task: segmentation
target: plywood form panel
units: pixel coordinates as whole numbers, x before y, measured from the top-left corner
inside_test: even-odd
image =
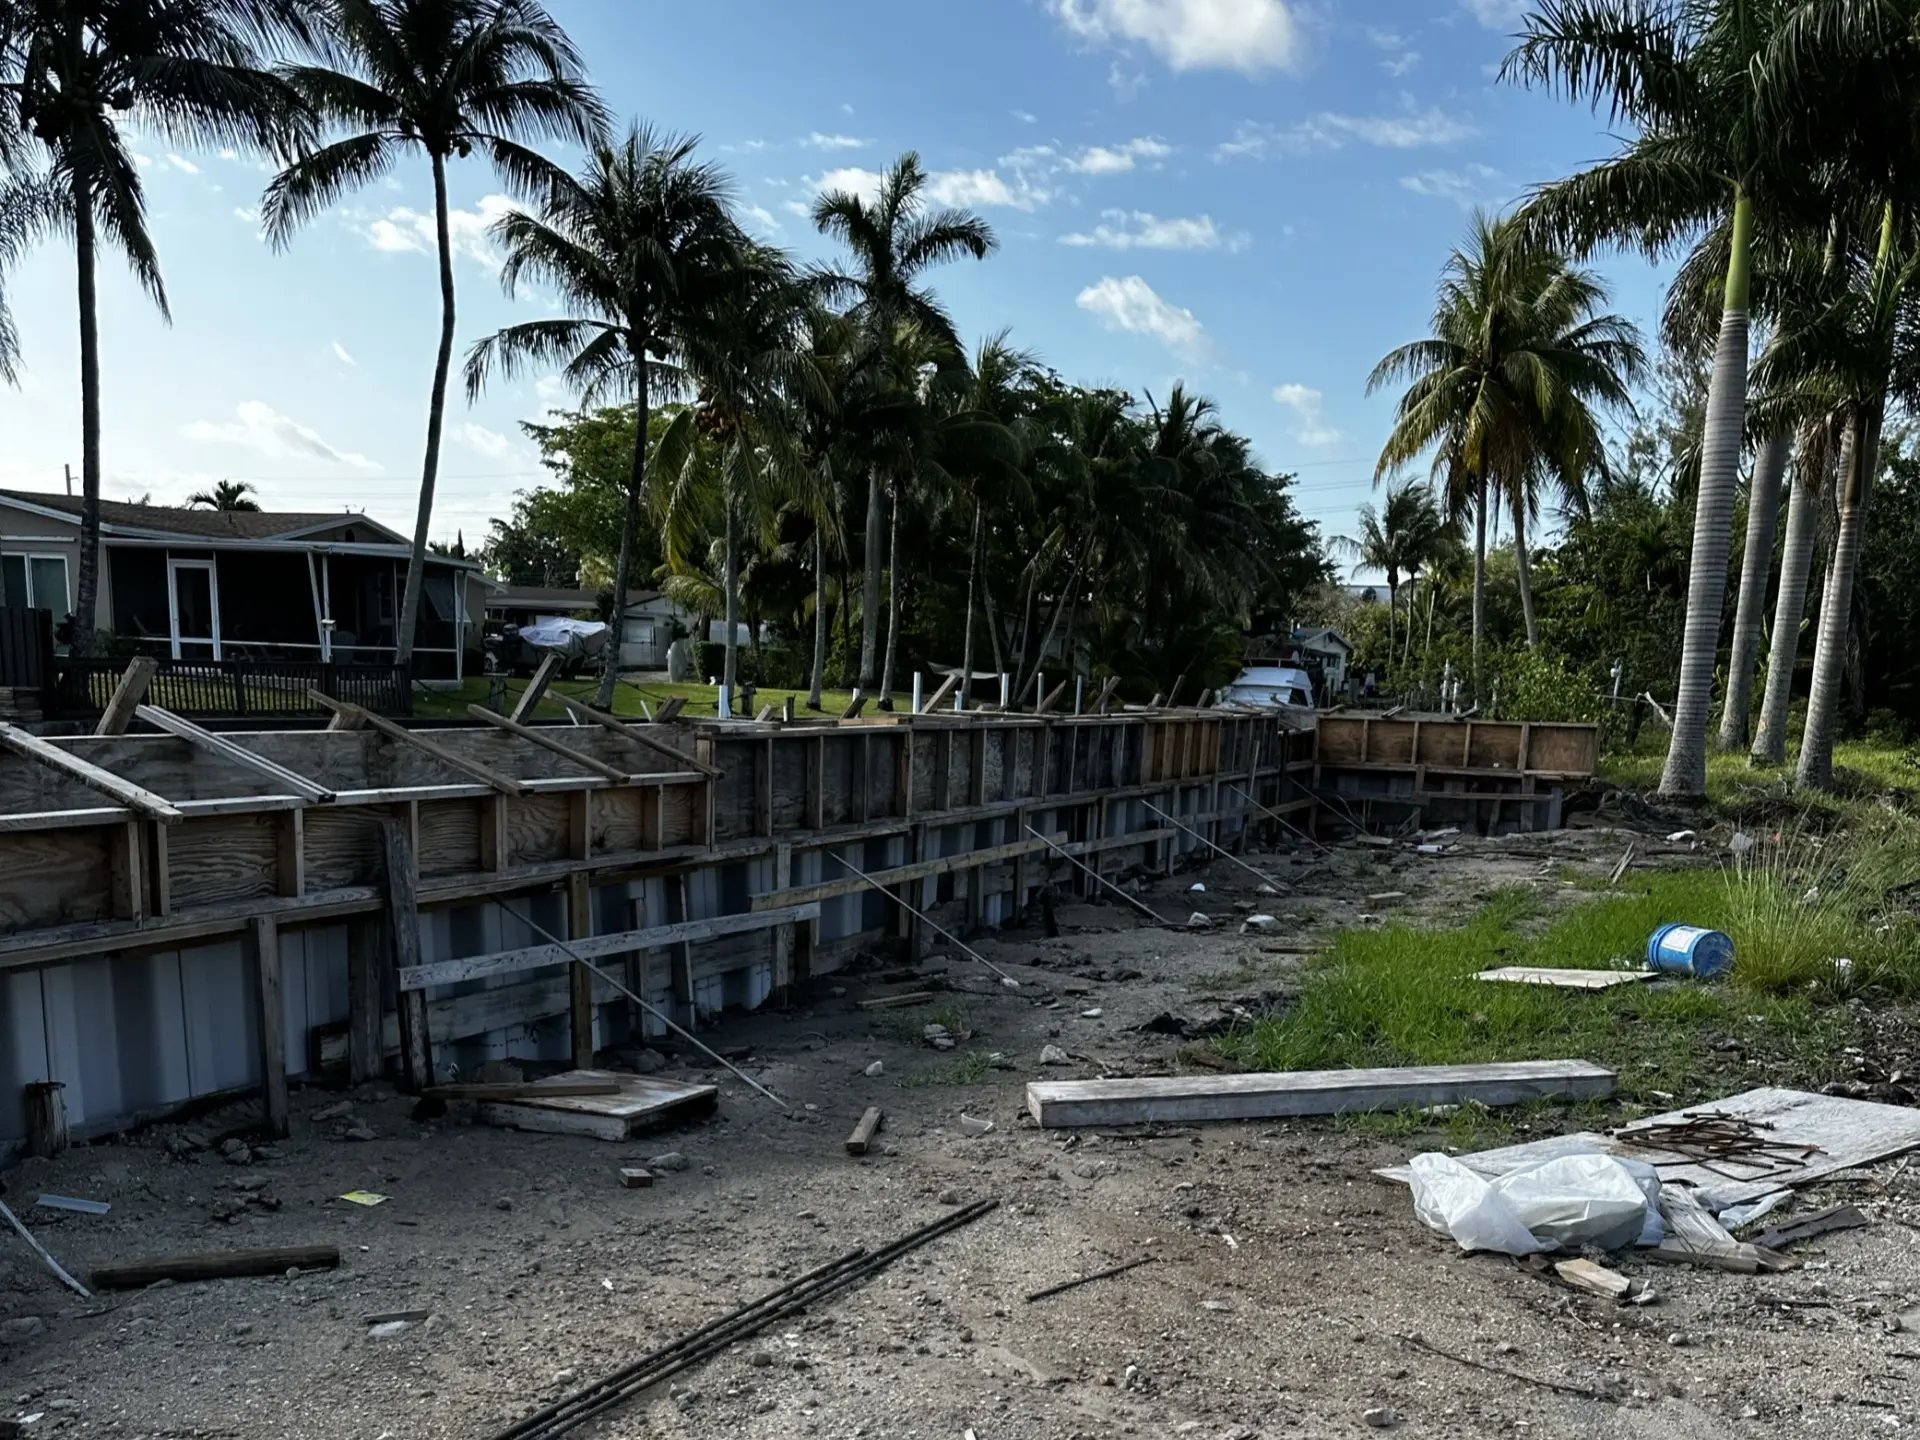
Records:
[[[170,828],[168,839],[168,871],[173,908],[276,894],[279,857],[279,816],[272,812],[191,819]]]
[[[377,806],[321,806],[309,808],[305,821],[305,849],[308,890],[312,891],[380,883],[383,862],[379,827],[386,818],[406,819],[406,805],[381,805]]]
[[[662,787],[660,798],[661,830],[658,844],[664,848],[691,844],[698,841],[705,814],[705,791],[703,786],[696,784]]]
[[[567,796],[563,794],[532,794],[507,797],[507,807],[512,863],[518,865],[569,858],[570,810]]]
[[[824,785],[823,824],[829,827],[848,823],[853,816],[854,758],[857,752],[857,738],[847,734],[832,734],[825,737],[823,773]]]
[[[417,867],[422,877],[468,873],[482,869],[482,817],[484,808],[493,804],[490,798],[475,800],[461,799],[420,802],[418,809]]]
[[[0,834],[0,923],[0,932],[109,919],[114,915],[113,848],[120,832],[116,826]]]
[[[714,742],[714,761],[724,773],[713,782],[714,822],[717,840],[739,839],[759,833],[756,823],[756,799],[763,741],[757,739],[721,738]]]
[[[776,832],[808,828],[812,811],[811,783],[814,747],[812,739],[796,736],[791,738],[775,738],[773,742],[773,827]]]
[[[913,759],[911,805],[914,812],[925,812],[936,808],[939,796],[938,782],[941,756],[945,742],[941,732],[919,730],[911,735]]]
[[[620,853],[649,847],[649,814],[655,802],[653,789],[616,788],[595,792],[593,804],[592,847],[594,854]]]

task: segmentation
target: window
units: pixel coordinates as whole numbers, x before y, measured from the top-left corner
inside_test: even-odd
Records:
[[[10,553],[0,556],[0,596],[8,607],[47,609],[57,616],[65,616],[69,609],[66,558],[60,555],[31,555]]]

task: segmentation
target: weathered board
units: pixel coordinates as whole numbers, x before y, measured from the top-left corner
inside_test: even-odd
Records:
[[[1636,1123],[1643,1125],[1678,1122],[1688,1114],[1709,1112],[1740,1117],[1767,1126],[1766,1139],[1782,1145],[1817,1145],[1821,1150],[1798,1168],[1760,1167],[1720,1161],[1713,1171],[1663,1152],[1630,1147],[1617,1137],[1583,1132],[1458,1157],[1465,1166],[1490,1179],[1567,1154],[1596,1152],[1625,1155],[1654,1163],[1664,1181],[1708,1189],[1729,1203],[1742,1203],[1783,1188],[1798,1187],[1837,1172],[1882,1161],[1920,1147],[1920,1110],[1790,1090],[1763,1087],[1726,1099],[1703,1103]],[[1383,1178],[1408,1184],[1411,1173],[1403,1166],[1376,1171]]]
[[[1617,1086],[1615,1073],[1591,1062],[1567,1060],[1471,1065],[1314,1071],[1028,1083],[1028,1110],[1042,1127],[1270,1118],[1351,1113],[1473,1101],[1488,1105],[1507,1105],[1545,1098],[1591,1099],[1609,1096]]]
[[[707,1114],[717,1106],[717,1086],[685,1084],[652,1077],[593,1070],[575,1070],[535,1084],[569,1085],[595,1081],[617,1081],[621,1091],[616,1095],[558,1096],[552,1099],[489,1103],[479,1107],[482,1118],[495,1124],[524,1130],[577,1135],[617,1142],[624,1141],[641,1132]]]
[[[1519,966],[1504,966],[1477,973],[1474,978],[1484,981],[1539,985],[1578,990],[1602,990],[1621,985],[1637,983],[1655,978],[1656,972],[1585,969],[1567,969]]]

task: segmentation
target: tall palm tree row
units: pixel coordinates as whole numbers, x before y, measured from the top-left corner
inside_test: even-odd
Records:
[[[1630,404],[1630,387],[1646,365],[1635,326],[1606,310],[1608,290],[1593,272],[1571,264],[1520,218],[1496,219],[1480,212],[1444,267],[1430,337],[1399,347],[1381,360],[1368,379],[1369,392],[1404,381],[1392,428],[1376,465],[1376,483],[1428,452],[1451,517],[1472,515],[1474,523],[1473,675],[1478,694],[1484,631],[1487,531],[1493,497],[1505,495],[1514,523],[1521,596],[1529,645],[1538,644],[1524,537],[1544,483],[1551,483],[1576,504],[1589,474],[1604,464],[1600,416]]]
[[[1428,486],[1412,479],[1390,487],[1380,508],[1368,503],[1361,506],[1359,532],[1355,537],[1336,537],[1331,545],[1356,561],[1356,569],[1379,571],[1386,577],[1388,588],[1388,657],[1391,661],[1395,647],[1395,626],[1402,580],[1411,581],[1435,562],[1448,540],[1448,525]],[[1412,626],[1412,596],[1408,596],[1407,633],[1410,643]]]

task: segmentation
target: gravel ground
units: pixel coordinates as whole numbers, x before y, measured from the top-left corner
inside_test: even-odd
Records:
[[[918,972],[946,988],[930,1011],[858,1012],[855,1000],[902,988],[889,964],[818,980],[789,1014],[728,1017],[714,1040],[797,1107],[784,1115],[726,1074],[674,1055],[665,1074],[720,1082],[714,1120],[626,1145],[492,1130],[456,1113],[423,1125],[388,1087],[296,1092],[293,1138],[234,1165],[216,1141],[245,1115],[229,1111],[24,1166],[4,1176],[17,1209],[72,1270],[117,1258],[268,1244],[338,1243],[337,1272],[160,1287],[86,1302],[59,1289],[15,1240],[0,1241],[0,1418],[36,1416],[25,1435],[483,1440],[529,1410],[859,1244],[876,1245],[981,1196],[1001,1207],[825,1306],[739,1347],[581,1430],[583,1437],[1028,1437],[1337,1435],[1663,1437],[1881,1434],[1916,1422],[1920,1339],[1897,1319],[1920,1304],[1917,1184],[1896,1164],[1804,1197],[1799,1209],[1858,1202],[1877,1223],[1799,1246],[1799,1271],[1746,1278],[1620,1264],[1658,1286],[1658,1304],[1619,1309],[1496,1257],[1464,1257],[1416,1224],[1405,1192],[1370,1174],[1423,1146],[1324,1122],[1042,1133],[1023,1118],[1025,1081],[1175,1069],[1185,1040],[1134,1029],[1164,1012],[1199,1023],[1284,996],[1296,958],[1270,947],[1363,921],[1368,893],[1406,891],[1394,913],[1458,916],[1499,883],[1572,891],[1541,871],[1546,846],[1602,873],[1624,846],[1608,833],[1569,832],[1433,858],[1344,849],[1322,859],[1253,856],[1284,892],[1273,899],[1225,861],[1146,888],[1145,899],[1172,920],[1199,908],[1219,921],[1207,931],[1147,927],[1116,905],[1063,904],[1057,940],[1020,930],[979,942],[1023,984],[1010,992],[966,960],[935,953]],[[1144,1255],[1153,1263],[1034,1304],[1029,1291]],[[874,1154],[849,1159],[841,1142],[867,1104],[887,1111]],[[111,1200],[105,1218],[26,1208],[41,1191]],[[672,1153],[653,1189],[618,1189],[616,1169]],[[1275,934],[1240,937],[1238,901],[1286,917]],[[961,1036],[950,1053],[923,1044],[920,1027],[936,1018]],[[431,1317],[376,1337],[368,1317],[405,1310]],[[358,1188],[392,1197],[371,1210],[336,1198]],[[962,1132],[961,1112],[995,1122],[984,1137]],[[1068,1050],[1070,1065],[1041,1068],[1044,1044]]]

